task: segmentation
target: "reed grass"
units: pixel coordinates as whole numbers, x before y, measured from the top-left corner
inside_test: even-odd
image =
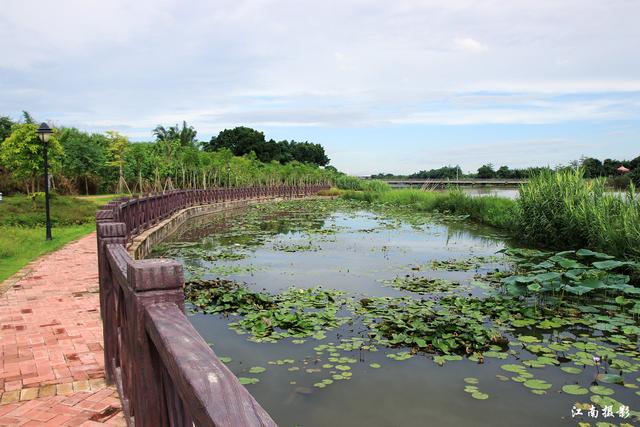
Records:
[[[527,242],[550,247],[585,247],[623,257],[630,258],[640,258],[640,201],[634,187],[630,186],[627,192],[620,194],[608,192],[605,186],[605,179],[584,180],[583,171],[578,169],[574,171],[568,170],[555,172],[544,171],[531,178],[528,184],[521,186],[517,206],[517,225],[518,237]]]

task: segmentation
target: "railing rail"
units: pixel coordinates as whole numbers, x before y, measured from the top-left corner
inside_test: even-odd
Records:
[[[117,385],[128,424],[139,426],[275,426],[274,421],[219,359],[189,322],[184,313],[184,279],[181,263],[167,259],[135,260],[127,253],[126,244],[136,235],[182,209],[192,206],[223,202],[280,197],[298,197],[315,194],[328,186],[315,185],[196,190],[181,190],[129,199],[125,198],[113,200],[96,214],[101,313],[103,322],[106,380]]]

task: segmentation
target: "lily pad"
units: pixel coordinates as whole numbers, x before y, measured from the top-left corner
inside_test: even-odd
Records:
[[[615,394],[614,390],[608,387],[604,386],[598,386],[600,385],[596,386],[592,386],[588,389],[593,393],[598,395],[602,395],[606,396]]]
[[[261,373],[267,370],[266,369],[266,368],[258,366],[256,366],[251,368],[250,367],[249,373],[256,374]]]
[[[381,367],[381,365],[377,363],[373,363],[369,364],[370,367],[376,369],[382,368]]]
[[[479,383],[479,379],[474,377],[466,377],[465,379],[464,377],[464,382],[468,384],[477,384]]]
[[[589,390],[585,388],[578,385],[573,384],[571,385],[564,385],[561,390],[565,393],[573,395],[584,395],[589,393]]]
[[[240,384],[245,385],[254,384],[259,382],[260,381],[258,378],[246,377],[239,377],[238,379],[240,383]]]
[[[621,376],[612,374],[607,374],[601,373],[597,375],[596,380],[601,382],[613,384],[618,384],[622,385],[624,382],[623,378]]]
[[[488,394],[477,391],[471,394],[471,395],[474,399],[481,400],[485,400],[489,398],[489,396]]]
[[[553,386],[543,380],[534,379],[530,379],[522,383],[527,387],[533,389],[545,390],[550,388]]]

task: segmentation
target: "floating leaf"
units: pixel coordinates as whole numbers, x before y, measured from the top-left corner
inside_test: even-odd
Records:
[[[256,374],[261,373],[267,370],[266,369],[266,368],[258,366],[254,367],[251,367],[249,371],[249,373]]]
[[[592,393],[600,395],[604,395],[606,396],[614,394],[614,390],[608,387],[604,386],[598,386],[591,386],[589,389]]]
[[[474,377],[466,377],[465,379],[464,377],[464,382],[468,384],[477,384],[479,383],[479,379]]]
[[[226,363],[230,363],[232,360],[232,358],[227,356],[218,356],[218,358],[221,362]]]
[[[489,398],[489,395],[478,391],[475,392],[470,395],[475,399],[480,400],[485,400]]]
[[[572,384],[573,385],[564,385],[561,390],[565,393],[573,395],[584,395],[589,393],[589,390],[581,386]]]
[[[620,385],[624,384],[624,380],[623,379],[620,375],[608,374],[601,373],[596,376],[596,380],[601,382],[615,384],[620,384]]]
[[[598,261],[591,264],[598,269],[603,270],[610,270],[621,267],[622,266],[627,265],[630,263],[617,260],[608,260],[604,261]]]
[[[373,363],[369,364],[370,367],[376,369],[382,368],[381,367],[381,365],[377,363]]]
[[[582,371],[583,370],[575,367],[571,367],[567,366],[568,367],[561,367],[561,370],[568,373],[573,374],[580,374]]]
[[[543,380],[534,379],[530,379],[526,381],[525,380],[524,385],[527,387],[533,389],[538,389],[545,390],[551,388],[552,385],[548,383]]]
[[[258,378],[246,377],[239,377],[238,379],[240,383],[240,384],[245,385],[254,384],[259,382],[260,381]]]

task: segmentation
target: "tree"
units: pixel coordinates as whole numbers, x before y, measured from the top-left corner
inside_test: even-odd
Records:
[[[490,163],[480,167],[478,170],[478,178],[484,179],[488,179],[495,178],[496,175],[494,171],[493,167],[494,166]]]
[[[109,156],[110,160],[106,164],[110,166],[117,166],[119,169],[119,178],[116,191],[120,194],[124,193],[124,188],[127,188],[128,192],[131,193],[124,177],[124,166],[125,154],[129,144],[128,138],[115,131],[107,131],[106,133],[109,140],[108,147]]]
[[[43,146],[37,134],[37,126],[32,123],[26,123],[22,124],[14,124],[12,131],[10,136],[4,140],[0,146],[0,161],[16,178],[25,179],[26,189],[28,193],[34,193],[36,190],[35,182],[37,177],[43,175],[44,169],[43,150]],[[63,154],[63,150],[56,136],[56,131],[55,129],[48,142],[48,154],[49,164],[53,172],[57,169],[60,163],[59,161]]]
[[[89,194],[89,180],[97,182],[106,165],[107,153],[105,147],[104,136],[96,134],[91,135],[74,128],[62,128],[59,132],[59,140],[64,150],[64,155],[62,159],[62,168],[66,177],[76,180],[76,185],[80,186],[78,181],[83,180],[85,194]]]
[[[580,164],[584,171],[584,178],[595,178],[603,175],[604,170],[603,169],[603,165],[601,161],[597,159],[593,158],[586,157],[582,158]]]
[[[15,124],[11,118],[7,116],[0,116],[0,143],[10,136],[12,127]]]
[[[35,120],[30,114],[28,111],[23,110],[22,112],[23,120],[25,124],[36,124]]]
[[[213,151],[225,148],[230,149],[233,154],[237,156],[241,156],[247,154],[252,151],[256,152],[259,151],[261,145],[265,144],[265,138],[263,133],[251,128],[241,126],[233,129],[226,129],[220,132],[217,137],[212,137],[211,140],[205,149],[208,151]]]
[[[496,176],[499,178],[506,179],[511,178],[512,174],[508,166],[501,166],[496,172]]]
[[[158,125],[153,131],[154,136],[156,137],[156,141],[161,142],[168,142],[179,141],[181,146],[196,146],[196,139],[197,131],[191,126],[187,126],[186,121],[183,121],[181,129],[178,124],[177,124],[168,128],[168,129],[161,125]]]

